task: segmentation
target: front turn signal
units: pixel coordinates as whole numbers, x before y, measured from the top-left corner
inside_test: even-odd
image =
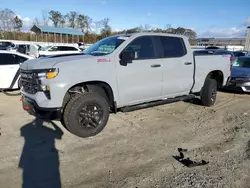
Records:
[[[56,77],[58,74],[58,72],[56,71],[52,71],[54,72],[47,72],[47,79],[51,79]]]

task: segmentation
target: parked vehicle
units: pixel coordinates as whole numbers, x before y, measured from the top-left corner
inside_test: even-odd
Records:
[[[80,53],[82,52],[81,49],[77,48],[73,46],[44,46],[46,47],[41,47],[39,50],[39,57],[42,57],[51,55],[68,54],[76,53]]]
[[[201,96],[201,101],[204,106],[212,106],[216,99],[217,87],[222,87],[226,84],[231,72],[230,55],[202,55],[194,56],[189,44],[188,38],[183,36],[157,33],[139,33],[133,34],[112,36],[101,40],[85,50],[83,55],[75,55],[60,57],[51,57],[43,59],[30,60],[21,65],[21,87],[23,109],[36,116],[50,118],[59,118],[71,133],[81,137],[87,137],[95,135],[101,132],[108,122],[110,112],[125,111],[129,111],[150,106],[194,98],[196,94]]]
[[[8,52],[9,51],[22,53],[28,55],[29,55],[30,47],[30,45],[28,44],[17,44],[15,45],[7,48]]]
[[[248,56],[250,55],[250,52],[248,51],[235,51],[233,52],[235,57]]]
[[[29,59],[33,59],[32,58],[24,54],[23,54],[16,52],[4,51],[6,50],[0,50],[0,89],[15,89],[19,88],[19,83],[20,73],[19,68],[20,64],[24,62]]]
[[[250,56],[243,56],[236,59],[238,60],[234,62],[230,79],[227,87],[230,88],[238,90],[239,89],[242,91],[246,92],[250,92]]]
[[[14,43],[6,41],[0,41],[0,50],[7,50],[7,48],[16,46],[14,44]]]

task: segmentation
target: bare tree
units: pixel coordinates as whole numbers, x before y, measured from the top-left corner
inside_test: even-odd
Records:
[[[50,17],[49,18],[53,23],[54,26],[57,27],[59,26],[61,19],[62,21],[63,15],[58,11],[51,10],[49,13]]]
[[[77,25],[77,23],[78,13],[74,11],[72,11],[66,15],[67,18],[69,23],[69,27],[75,28]]]
[[[42,24],[46,26],[48,26],[49,22],[49,15],[47,10],[43,10],[42,13]]]
[[[40,22],[38,18],[36,17],[33,21],[33,25],[40,25]]]
[[[81,32],[85,32],[86,25],[85,18],[86,20],[85,15],[81,14],[79,14],[77,20],[77,24],[78,28],[79,28],[83,31]]]
[[[101,35],[104,37],[107,37],[111,35],[112,31],[111,30],[111,26],[109,24],[109,20],[110,22],[109,18],[104,18],[102,21],[103,27],[101,31]]]
[[[6,8],[0,11],[0,24],[1,30],[7,30],[9,31],[14,29],[14,19],[16,15],[15,14],[11,9]]]
[[[95,32],[97,33],[100,28],[102,28],[103,24],[103,23],[102,19],[101,21],[95,21],[94,24]]]
[[[84,32],[88,33],[92,30],[91,26],[93,21],[92,18],[88,17],[90,16],[85,16],[85,21],[86,31]]]
[[[66,16],[62,16],[60,20],[60,27],[64,27],[66,23]]]
[[[141,32],[145,32],[150,30],[151,29],[151,25],[149,24],[145,24],[143,27],[142,24],[139,28],[140,33]]]

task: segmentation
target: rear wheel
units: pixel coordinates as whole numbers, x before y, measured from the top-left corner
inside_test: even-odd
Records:
[[[205,82],[201,92],[201,101],[202,105],[206,106],[210,106],[214,105],[215,101],[216,101],[217,91],[217,81],[214,79],[207,79]]]
[[[86,93],[80,94],[72,98],[67,104],[64,110],[63,121],[66,127],[71,133],[76,135],[80,137],[90,137],[95,135],[99,133],[103,130],[106,125],[109,118],[109,106],[105,98],[99,94],[97,93],[92,92],[88,92]]]

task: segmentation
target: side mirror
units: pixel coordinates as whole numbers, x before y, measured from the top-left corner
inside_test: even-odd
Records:
[[[125,51],[121,53],[120,57],[121,61],[120,59],[120,64],[124,66],[127,66],[128,63],[132,63],[132,60],[136,59],[138,57],[137,52],[133,51]]]

